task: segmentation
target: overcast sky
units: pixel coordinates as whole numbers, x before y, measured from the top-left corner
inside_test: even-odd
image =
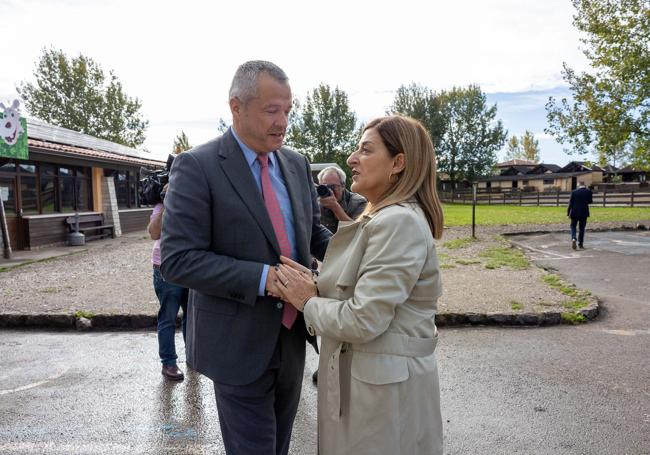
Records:
[[[183,129],[194,146],[217,136],[216,124],[220,116],[230,123],[227,94],[232,76],[239,63],[252,59],[272,60],[287,72],[295,96],[303,99],[308,91],[322,82],[344,89],[361,122],[383,114],[400,85],[415,82],[437,90],[478,83],[491,103],[498,103],[498,116],[510,134],[520,135],[527,129],[533,131],[540,141],[542,162],[564,164],[575,158],[564,153],[561,146],[543,132],[546,122],[544,106],[549,96],[568,96],[561,74],[563,61],[576,70],[587,68],[580,49],[579,35],[572,25],[573,8],[569,0],[556,0],[338,1],[238,1],[224,2],[124,0],[0,0],[0,15],[4,41],[0,80],[0,102],[18,97],[15,87],[22,80],[33,80],[32,72],[44,46],[61,49],[71,57],[81,53],[96,60],[107,71],[114,70],[128,94],[142,100],[144,116],[150,121],[145,147],[161,157],[170,152],[174,138]]]

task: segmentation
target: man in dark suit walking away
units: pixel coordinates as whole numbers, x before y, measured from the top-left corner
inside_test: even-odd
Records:
[[[571,194],[566,216],[569,216],[571,220],[571,229],[572,249],[575,250],[577,246],[581,249],[583,249],[584,236],[587,219],[590,215],[589,210],[589,204],[593,202],[592,192],[585,186],[584,182],[579,182],[578,188],[574,190]],[[578,234],[576,238],[576,227],[578,227]]]
[[[305,359],[305,340],[316,341],[307,332],[302,314],[276,298],[278,286],[287,285],[278,281],[274,266],[282,254],[308,267],[313,256],[322,260],[331,234],[320,223],[320,212],[308,161],[304,156],[282,146],[292,104],[291,90],[285,72],[271,62],[252,61],[242,64],[236,71],[229,93],[229,102],[234,124],[225,134],[177,157],[171,170],[170,191],[166,196],[161,248],[161,273],[166,280],[190,289],[187,322],[186,356],[189,366],[213,380],[220,425],[226,452],[232,455],[287,454],[300,395]]]

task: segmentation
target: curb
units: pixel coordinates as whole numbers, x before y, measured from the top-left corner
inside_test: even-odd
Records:
[[[70,314],[10,314],[0,314],[0,328],[7,329],[54,329],[88,331],[141,330],[145,329],[152,330],[156,328],[157,319],[155,315],[136,314],[132,315],[96,315],[89,319],[76,317]],[[472,312],[464,313],[440,313],[436,314],[435,322],[438,327],[480,326],[546,326],[564,324],[569,323],[563,320],[561,311],[549,311],[540,313],[476,313]],[[575,311],[587,320],[592,320],[598,316],[600,303],[596,302],[585,308]],[[177,325],[181,322],[178,318]],[[567,309],[567,313],[572,312]]]
[[[540,313],[475,313],[471,312],[465,313],[437,313],[435,321],[437,327],[480,326],[504,326],[508,327],[543,326],[547,326],[565,324],[572,324],[572,322],[565,321],[562,315],[566,313],[572,313],[580,315],[584,317],[585,321],[590,321],[596,318],[600,311],[600,303],[596,301],[587,307],[574,311],[568,309],[565,311],[548,311]]]
[[[99,330],[97,331],[156,329],[157,316],[153,315],[136,314],[132,315],[95,315],[90,319],[82,318],[78,318],[71,314],[13,314],[0,314],[0,328],[58,329],[77,330]]]

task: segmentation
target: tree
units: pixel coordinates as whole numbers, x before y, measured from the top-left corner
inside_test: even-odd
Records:
[[[349,173],[346,161],[349,155],[357,146],[360,131],[357,127],[357,120],[356,115],[350,108],[347,94],[337,87],[333,90],[327,85],[322,83],[308,95],[303,105],[296,101],[290,117],[286,140],[287,145],[295,148],[308,155],[312,162],[333,162]]]
[[[539,163],[540,159],[540,154],[539,141],[535,139],[534,135],[531,131],[526,130],[524,134],[521,138],[521,142],[523,155],[523,159]]]
[[[496,163],[496,151],[503,147],[508,133],[503,127],[501,120],[495,121],[497,110],[496,104],[491,107],[487,106],[486,97],[477,85],[471,85],[466,88],[454,88],[450,91],[444,91],[440,93],[442,115],[445,120],[445,129],[438,148],[438,168],[440,172],[447,173],[452,182],[464,180],[474,181],[479,176],[489,174]]]
[[[507,146],[506,159],[511,160],[518,159],[531,161],[537,163],[540,161],[540,155],[539,142],[535,138],[533,133],[527,130],[523,134],[520,139],[513,135],[508,142]]]
[[[136,98],[131,98],[124,93],[121,82],[111,70],[108,75],[108,80],[100,66],[93,60],[83,55],[70,59],[60,50],[44,49],[34,71],[35,83],[22,82],[17,88],[30,114],[46,122],[118,143],[131,147],[137,147],[144,142],[148,121],[144,120],[140,112],[141,102]]]
[[[580,39],[584,46],[583,52],[591,64],[592,71],[578,74],[565,63],[563,77],[570,87],[573,97],[572,102],[564,98],[559,102],[551,97],[546,106],[549,125],[546,131],[554,136],[560,143],[572,145],[575,150],[566,152],[582,154],[595,151],[599,156],[620,156],[623,151],[635,162],[641,164],[650,162],[650,54],[648,50],[650,42],[650,4],[648,0],[571,0],[577,11],[573,24],[586,35]]]
[[[521,159],[523,153],[519,141],[518,137],[513,135],[508,141],[507,145],[506,160],[508,161],[517,159]]]
[[[402,114],[416,119],[420,121],[430,134],[435,149],[437,149],[445,129],[445,120],[442,115],[441,105],[441,101],[439,96],[429,88],[412,83],[409,87],[403,85],[398,88],[393,103],[387,111],[387,115],[396,114]]]
[[[229,125],[225,122],[223,118],[219,118],[217,129],[218,130],[220,134],[222,134],[226,133],[229,128]]]
[[[192,147],[189,142],[187,135],[182,131],[174,140],[173,147],[173,153],[177,154],[187,150],[190,150]]]
[[[500,120],[494,127],[490,126],[496,115],[496,105],[490,108],[486,107],[486,97],[476,85],[465,88],[455,88],[448,92],[444,91],[437,93],[426,87],[412,84],[398,88],[392,105],[387,109],[387,114],[401,114],[410,116],[420,121],[428,131],[438,155],[438,168],[440,172],[447,173],[452,183],[466,178],[471,180],[480,175],[489,173],[496,161],[496,150],[502,148],[506,135]]]

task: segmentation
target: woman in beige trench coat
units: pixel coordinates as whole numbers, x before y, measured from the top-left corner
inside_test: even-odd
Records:
[[[304,313],[308,331],[321,336],[322,345],[319,365],[318,400],[318,446],[320,455],[356,454],[423,455],[442,454],[442,422],[440,410],[438,374],[434,351],[437,343],[437,332],[434,321],[437,300],[441,293],[440,277],[434,242],[442,233],[442,209],[436,193],[435,155],[430,138],[420,123],[407,117],[392,116],[374,120],[366,126],[358,148],[347,160],[352,172],[352,190],[365,196],[369,202],[366,212],[357,220],[340,226],[330,243],[322,265],[322,272],[316,285],[307,269],[285,258],[278,268],[278,276],[282,297]]]

